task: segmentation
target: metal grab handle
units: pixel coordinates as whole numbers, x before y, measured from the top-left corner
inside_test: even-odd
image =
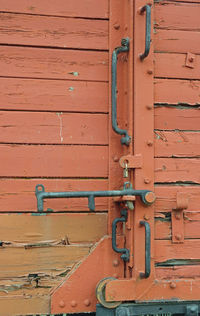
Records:
[[[143,278],[148,278],[150,276],[151,270],[151,231],[149,223],[145,221],[140,221],[140,225],[145,227],[145,271],[144,273],[140,273],[140,277]]]
[[[129,38],[124,38],[123,40],[122,38],[121,45],[123,46],[115,48],[112,54],[112,91],[111,95],[112,101],[112,127],[113,129],[117,134],[124,135],[121,139],[121,144],[124,144],[128,146],[130,142],[130,137],[128,134],[127,130],[123,129],[120,129],[117,124],[117,58],[118,54],[129,51]]]
[[[140,14],[143,14],[145,10],[146,12],[146,27],[145,44],[145,50],[143,54],[140,54],[140,59],[143,60],[148,56],[150,50],[151,38],[151,7],[150,5],[146,5],[142,7],[140,11]]]
[[[118,248],[117,245],[116,240],[116,236],[117,224],[120,222],[126,222],[127,220],[127,210],[122,210],[121,213],[122,216],[119,218],[114,219],[112,223],[112,247],[114,251],[118,253],[122,253],[121,258],[125,261],[129,261],[130,255],[130,251],[126,248]]]

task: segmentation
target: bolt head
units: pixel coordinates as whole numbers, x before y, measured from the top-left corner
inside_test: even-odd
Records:
[[[174,282],[170,282],[170,287],[171,289],[175,289],[176,287],[176,283]]]
[[[153,108],[153,106],[152,105],[148,105],[145,107],[149,110],[152,110]]]
[[[145,184],[149,184],[151,182],[149,178],[145,178],[144,181]]]
[[[71,303],[71,307],[76,307],[77,306],[77,302],[74,300],[72,300]]]
[[[147,144],[150,148],[151,147],[153,146],[153,141],[149,140],[148,139]]]
[[[151,74],[149,75],[153,74],[153,70],[152,69],[148,69],[147,72],[147,74]]]
[[[61,308],[65,307],[65,303],[62,299],[59,303],[59,305]]]
[[[120,28],[120,24],[118,23],[116,23],[113,25],[114,29],[119,30]]]
[[[114,156],[113,160],[115,161],[113,162],[118,162],[119,160],[120,159],[116,156]]]
[[[89,299],[85,299],[84,302],[85,307],[86,306],[90,306],[91,305],[91,301]]]
[[[190,57],[189,59],[189,63],[190,61],[191,63],[194,61],[194,57]]]
[[[175,237],[176,240],[181,240],[181,236],[182,238],[181,234],[176,234]]]

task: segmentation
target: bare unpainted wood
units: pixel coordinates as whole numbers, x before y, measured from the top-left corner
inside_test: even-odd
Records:
[[[82,214],[32,214],[0,214],[0,221],[1,241],[11,241],[10,247],[14,246],[18,243],[31,244],[35,244],[36,248],[41,241],[44,244],[50,241],[60,242],[65,240],[68,244],[75,243],[80,243],[85,242],[89,243],[98,241],[102,237],[107,234],[107,214],[97,214],[86,213]]]
[[[174,158],[156,158],[155,161],[155,182],[165,183],[170,182],[183,182],[200,183],[200,176],[198,172],[198,171],[200,167],[200,159],[190,159],[184,158],[186,159]]]
[[[199,4],[191,3],[176,3],[168,2],[164,1],[166,2],[156,3],[155,6],[155,26],[159,28],[169,29],[188,30],[193,30],[197,31],[200,30],[199,18],[200,14],[200,8]]]
[[[20,77],[35,78],[79,80],[106,81],[108,80],[108,52],[92,51],[70,50],[62,50],[48,49],[24,47],[16,47],[2,46],[0,49],[0,59],[1,77]]]
[[[8,78],[0,78],[0,86],[1,94],[0,109],[13,110],[56,111],[88,112],[108,112],[108,84],[103,82],[90,82],[70,80],[65,81],[61,80],[44,80]]]
[[[184,238],[187,239],[199,239],[200,237],[200,212],[190,212],[184,211]],[[171,233],[172,235],[171,228],[171,220],[165,220],[164,214],[162,213],[156,213],[155,222],[155,239],[171,239]]]
[[[199,147],[200,141],[200,134],[197,130],[197,132],[192,132],[176,130],[174,131],[155,131],[155,156],[158,157],[200,157],[200,145]],[[178,127],[178,122],[177,125]],[[191,163],[192,165],[192,160]]]
[[[17,179],[0,179],[0,212],[6,212],[15,211],[36,212],[37,206],[35,194],[35,186],[40,183],[44,185],[46,191],[52,192],[59,191],[95,191],[108,190],[108,180],[99,180],[89,179],[87,180],[75,179]],[[83,198],[74,199],[49,199],[45,200],[45,210],[50,209],[56,211],[66,211],[75,212],[88,211],[88,200]],[[108,208],[108,198],[95,198],[95,211],[106,211]]]
[[[29,15],[9,13],[0,13],[0,32],[1,44],[24,45],[69,48],[90,49],[108,50],[108,21],[104,20],[84,19],[74,18],[53,17]]]
[[[35,314],[39,314],[43,313],[46,314],[50,313],[50,295],[44,295],[33,297],[32,296],[27,294],[28,295],[24,295],[18,296],[14,295],[13,297],[0,297],[0,315],[3,316],[20,315]]]
[[[191,52],[194,54],[199,54],[200,52],[199,44],[200,32],[192,31],[186,31],[180,30],[182,31],[174,30],[169,30],[155,29],[155,33],[154,37],[155,41],[155,45],[154,47],[156,52],[163,52],[184,53]]]
[[[164,106],[160,107],[160,106],[155,108],[155,129],[166,130],[191,130],[195,131],[200,129],[200,109],[194,109],[190,108],[184,109],[180,108],[176,108]],[[191,140],[191,136],[190,138],[189,142]]]
[[[186,60],[187,54],[162,53],[156,53],[154,54],[155,62],[155,77],[165,78],[188,79],[200,79],[200,71],[199,73],[200,65],[200,57],[199,55],[195,55],[194,66],[194,68],[192,68],[186,67]]]
[[[190,80],[162,79],[155,79],[154,86],[154,97],[155,103],[176,104],[182,104],[193,105],[200,104],[200,82],[195,80],[194,81]]]
[[[155,269],[156,275],[159,279],[168,279],[185,278],[193,278],[200,277],[200,266],[198,265],[184,265],[186,266],[182,266],[164,267],[158,267]]]
[[[184,242],[184,246],[181,244],[172,244],[171,240],[156,240],[155,243],[155,261],[156,263],[160,262],[164,262],[169,260],[176,259],[200,260],[200,240],[198,239],[195,239],[191,240],[185,240]]]
[[[26,0],[18,0],[17,3],[12,0],[0,0],[1,11],[8,12],[25,13],[29,14],[48,15],[58,16],[75,17],[100,18],[108,18],[108,0],[83,0],[85,1],[79,0],[57,0],[55,5],[55,0],[47,0],[43,1],[37,0],[28,0],[28,4]]]
[[[186,194],[188,194],[188,211],[199,211],[199,202],[200,190],[200,186],[186,185],[182,184],[184,185],[163,185],[155,186],[156,199],[155,204],[155,211],[156,213],[167,212],[171,212],[171,210],[176,208],[177,206],[176,198],[177,196],[177,192],[182,192]]]
[[[26,112],[18,111],[20,112],[0,111],[0,143],[21,143],[42,144],[85,144],[108,145],[108,114],[91,114],[65,113],[59,112],[55,113],[37,112]]]
[[[16,145],[0,145],[1,157],[0,162],[0,173],[2,177],[77,177],[108,177],[108,168],[107,164],[108,158],[108,150],[107,146],[67,146],[59,145],[55,146],[49,145]]]

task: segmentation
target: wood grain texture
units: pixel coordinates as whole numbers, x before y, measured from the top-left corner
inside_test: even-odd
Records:
[[[200,176],[197,170],[199,170],[200,166],[200,159],[190,159],[184,158],[186,159],[172,158],[158,158],[156,159],[155,160],[155,182],[164,182],[162,183],[171,182],[183,182],[200,183]]]
[[[197,31],[200,30],[199,18],[200,12],[200,7],[198,4],[192,3],[178,3],[166,2],[162,2],[160,3],[156,3],[155,6],[155,23],[156,27],[161,28],[168,29],[189,30],[193,30]]]
[[[108,190],[108,180],[99,180],[89,179],[87,180],[77,179],[12,179],[0,179],[0,212],[8,212],[13,211],[17,212],[21,211],[30,212],[36,212],[37,206],[35,194],[35,188],[37,184],[43,184],[46,191],[52,192],[59,191],[101,191]],[[45,208],[43,209],[50,209],[56,211],[65,211],[74,212],[88,211],[88,200],[83,198],[76,199],[48,199],[44,202]],[[108,198],[95,198],[95,207],[96,211],[106,211],[108,208]]]
[[[156,240],[155,243],[155,261],[156,263],[160,262],[164,262],[168,260],[177,259],[187,259],[200,260],[200,242],[197,238],[192,240],[185,240],[184,244],[184,248],[182,244],[172,244],[171,241],[167,240]]]
[[[92,51],[70,50],[62,50],[22,47],[9,47],[2,46],[0,49],[0,57],[1,77],[20,77],[35,78],[81,80],[104,81],[108,81],[108,53],[104,52]]]
[[[104,18],[108,18],[108,0],[101,0],[99,3],[99,0],[67,0],[67,2],[64,0],[57,0],[55,5],[55,0],[42,0],[44,1],[36,0],[28,0],[28,4],[26,0],[18,0],[17,3],[12,0],[0,0],[1,11],[7,12],[26,13],[30,14],[49,15],[58,16],[75,17]]]
[[[91,112],[108,112],[108,84],[103,82],[90,82],[70,80],[65,81],[61,80],[44,80],[8,78],[0,78],[0,88],[1,92],[0,109],[16,110],[53,111]]]
[[[163,52],[184,53],[191,52],[194,54],[198,54],[200,53],[200,49],[198,44],[200,37],[200,32],[193,31],[165,30],[159,29],[155,29],[154,42],[155,44],[154,48],[155,52]]]
[[[184,238],[187,239],[199,239],[200,237],[200,212],[192,212],[184,211]],[[164,221],[162,218],[163,213],[156,213],[155,222],[155,239],[170,239],[171,241],[171,233],[172,235],[171,228],[171,221]]]
[[[0,43],[16,45],[20,45],[56,47],[66,48],[91,49],[108,50],[108,21],[100,20],[88,19],[53,17],[29,15],[6,13],[0,13]]]
[[[199,55],[195,55],[194,68],[192,68],[186,67],[185,63],[186,59],[186,54],[182,54],[164,53],[165,54],[160,53],[156,53],[154,54],[155,62],[155,77],[165,78],[186,79],[200,79],[200,74],[199,70],[200,66],[200,57]]]
[[[198,265],[185,265],[187,266],[182,266],[164,267],[158,267],[155,269],[156,275],[159,279],[171,279],[182,278],[183,276],[186,278],[191,278],[200,277],[200,266]]]
[[[0,111],[0,143],[17,143],[52,144],[88,144],[103,145],[108,144],[108,114],[87,114],[65,113],[59,112],[55,113],[33,112]]]
[[[161,106],[163,107],[156,107],[155,110],[155,129],[166,130],[189,130],[193,131],[198,130],[200,129],[200,110],[198,109],[188,108],[186,109],[169,107],[165,106]],[[192,137],[194,136],[193,134]]]
[[[199,157],[200,155],[200,147],[199,145],[200,141],[199,132],[197,131],[198,132],[182,131],[176,130],[174,131],[155,131],[155,156],[158,157]]]
[[[108,168],[107,164],[108,160],[108,148],[104,146],[66,146],[34,145],[27,146],[23,145],[0,145],[1,156],[0,173],[2,177],[80,177],[108,177]]]
[[[154,93],[155,103],[172,104],[182,104],[193,105],[200,104],[200,85],[199,81],[186,80],[164,79],[155,79],[154,84]]]
[[[188,211],[192,212],[199,211],[199,202],[200,190],[200,186],[188,185],[161,185],[157,186],[156,184],[155,189],[155,191],[157,198],[155,202],[155,213],[167,212],[171,212],[171,210],[177,207],[176,198],[177,192],[182,192],[186,194],[188,194]]]
[[[40,243],[47,243],[50,241],[60,242],[65,239],[67,243],[92,243],[99,241],[101,237],[107,234],[107,214],[83,213],[85,214],[46,214],[42,215],[36,214],[0,214],[1,241],[9,241],[11,242],[10,246],[16,246],[21,243],[29,244],[35,244],[35,246]]]

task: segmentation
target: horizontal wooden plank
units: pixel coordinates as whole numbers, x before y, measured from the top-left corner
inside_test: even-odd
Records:
[[[155,29],[154,36],[154,50],[157,52],[163,52],[184,53],[191,52],[194,54],[198,54],[200,53],[200,49],[198,44],[200,36],[200,33],[195,31],[186,31],[180,30],[182,31],[174,30],[169,30]]]
[[[50,111],[62,111],[85,112],[108,112],[108,84],[103,82],[90,82],[70,80],[69,81],[55,80],[44,80],[8,78],[0,78],[0,88],[1,92],[0,109],[7,109],[43,111],[47,110]]]
[[[185,240],[184,244],[184,248],[182,244],[172,244],[170,240],[156,240],[155,243],[155,261],[156,263],[161,262],[163,262],[174,259],[183,259],[196,260],[200,260],[200,240],[196,239],[192,239],[194,240]]]
[[[19,77],[51,79],[87,80],[104,81],[108,81],[108,53],[104,52],[94,51],[68,50],[61,50],[36,48],[22,47],[10,47],[0,46],[0,58],[1,76],[10,77]]]
[[[38,273],[44,273],[49,275],[57,270],[57,274],[64,272],[63,271],[70,270],[75,263],[76,263],[89,253],[90,247],[86,245],[79,246],[79,244],[76,245],[58,246],[34,248],[28,249],[17,247],[10,248],[8,247],[0,249],[0,269],[1,267],[0,275],[0,279],[8,277],[10,278],[17,277],[29,274]]]
[[[200,167],[200,159],[190,159],[184,158],[186,159],[172,158],[158,158],[156,159],[155,160],[155,182],[160,182],[164,183],[169,182],[183,182],[200,183],[200,176],[198,172],[198,171]]]
[[[186,265],[184,266],[163,267],[157,267],[155,270],[155,271],[157,278],[162,279],[168,279],[185,278],[191,278],[200,277],[200,266],[198,265]]]
[[[68,113],[56,112],[58,113],[35,112],[0,111],[0,143],[18,143],[51,144],[108,144],[108,114],[88,114]]]
[[[0,13],[0,43],[3,44],[22,45],[56,47],[67,48],[90,49],[108,50],[108,21],[102,20],[71,18],[53,17],[29,15],[6,13]]]
[[[41,216],[35,216],[38,214],[0,214],[0,219],[1,241],[10,241],[12,247],[17,243],[24,243],[28,245],[37,246],[40,242],[44,243],[50,241],[60,242],[65,239],[68,244],[87,242],[89,243],[98,241],[102,237],[107,234],[107,214],[83,213],[85,214],[45,214]]]
[[[198,130],[200,129],[200,110],[195,108],[196,109],[188,108],[187,109],[181,108],[176,108],[164,106],[160,106],[155,108],[154,114],[155,122],[155,129],[166,130]],[[193,134],[190,138],[194,136],[195,137]]]
[[[200,212],[190,212],[184,211],[184,238],[187,239],[192,239],[196,238],[199,239],[200,237]],[[171,241],[171,233],[172,235],[171,226],[171,220],[167,221],[164,221],[166,220],[162,218],[163,213],[156,213],[155,222],[155,239],[170,239]]]
[[[200,30],[199,18],[200,14],[200,7],[198,4],[192,3],[184,3],[160,2],[155,4],[155,26],[159,28],[171,29],[186,30],[196,30],[194,31]]]
[[[59,145],[55,146],[47,145],[32,145],[28,146],[24,145],[0,145],[1,156],[0,161],[0,173],[2,177],[80,177],[108,177],[108,147],[104,146],[65,146]]]
[[[195,55],[194,68],[192,68],[186,67],[186,54],[161,53],[156,53],[154,54],[155,62],[155,77],[165,78],[188,79],[200,79],[200,74],[199,70],[200,66],[200,57],[199,55]]]
[[[59,191],[101,191],[108,190],[108,180],[98,180],[90,179],[86,180],[76,179],[77,180],[69,179],[4,179],[0,179],[0,211],[5,212],[16,211],[14,212],[23,211],[31,212],[36,211],[37,206],[35,194],[35,188],[37,184],[43,184],[46,191],[52,192]],[[74,199],[47,199],[44,203],[44,210],[51,209],[55,211],[66,211],[75,212],[88,211],[88,200],[83,198]],[[104,211],[108,209],[108,198],[95,198],[95,207],[96,211]]]
[[[171,212],[171,210],[177,207],[176,198],[177,192],[182,192],[188,195],[188,211],[199,211],[199,202],[200,190],[200,186],[186,185],[158,185],[160,186],[155,186],[156,199],[155,204],[155,211],[156,213],[163,212]]]
[[[193,105],[200,104],[200,82],[195,80],[195,81],[190,80],[160,79],[155,79],[154,84],[154,97],[155,103],[177,104],[184,104]]]
[[[12,0],[0,0],[1,11],[8,12],[24,13],[33,14],[45,15],[64,16],[78,17],[101,18],[108,18],[108,0],[101,0],[99,3],[99,0],[67,0],[67,2],[64,0],[57,0],[55,5],[55,0],[47,0],[43,1],[37,0],[29,0],[29,3],[25,0],[18,0],[17,3]]]
[[[198,132],[193,132],[174,130],[176,131],[156,131],[154,132],[155,136],[155,156],[158,157],[199,157],[200,155],[200,133]]]

